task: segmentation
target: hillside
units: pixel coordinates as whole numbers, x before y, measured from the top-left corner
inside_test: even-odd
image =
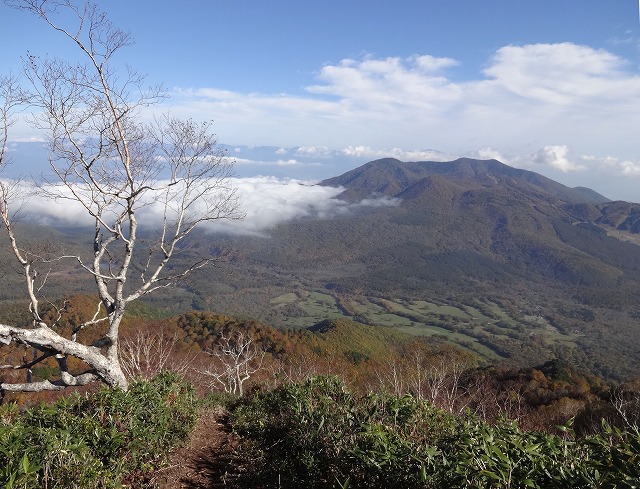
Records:
[[[640,315],[640,204],[611,201],[589,189],[569,188],[533,172],[513,168],[499,162],[462,159],[451,162],[402,162],[392,159],[376,160],[320,184],[341,186],[340,199],[353,203],[386,196],[385,206],[348,206],[349,211],[319,219],[301,219],[282,224],[271,230],[268,237],[240,237],[201,235],[188,244],[232,250],[228,262],[195,274],[180,287],[164,291],[147,299],[156,315],[176,314],[190,309],[209,310],[260,321],[286,329],[304,329],[327,319],[347,318],[374,326],[386,326],[400,333],[446,340],[491,361],[531,366],[560,357],[602,376],[621,380],[639,375],[640,337],[637,319]],[[50,274],[51,297],[78,293],[90,285],[76,270],[61,269]],[[76,229],[39,232],[31,227],[33,235],[53,236],[58,249],[70,249],[82,242]],[[8,274],[1,298],[7,307],[18,298],[12,285],[20,278]]]
[[[349,196],[358,195],[365,197],[376,192],[391,196],[399,196],[403,192],[424,179],[438,175],[450,181],[459,181],[466,185],[472,182],[476,182],[486,188],[509,187],[519,187],[523,193],[530,193],[541,199],[555,198],[567,202],[598,203],[607,202],[608,199],[589,189],[581,188],[569,188],[534,172],[511,167],[496,160],[478,160],[463,158],[449,162],[402,162],[391,157],[373,161],[340,176],[324,180],[321,185],[346,188],[345,195]]]
[[[347,316],[369,324],[390,326],[411,334],[440,336],[491,359],[535,364],[560,356],[609,377],[620,378],[636,375],[640,349],[635,318],[640,314],[634,298],[640,290],[640,248],[637,244],[638,206],[612,201],[586,188],[571,189],[535,173],[506,166],[498,162],[463,159],[448,163],[421,162],[403,163],[389,158],[372,162],[321,184],[341,186],[345,191],[338,197],[353,202],[382,195],[399,200],[395,206],[363,208],[343,216],[318,220],[302,220],[283,225],[272,231],[269,239],[229,241],[229,245],[241,247],[244,260],[232,278],[234,290],[206,300],[207,306],[220,306],[240,312],[240,294],[249,294],[256,307],[242,310],[246,314],[259,314],[262,320],[285,327],[305,327],[322,319]],[[250,281],[243,277],[241,270],[250,270]]]

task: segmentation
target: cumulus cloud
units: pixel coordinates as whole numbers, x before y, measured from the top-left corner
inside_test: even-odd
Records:
[[[569,152],[569,147],[562,145],[555,146],[546,146],[537,152],[532,160],[537,164],[547,165],[551,167],[559,170],[565,173],[578,170],[584,170],[585,167],[570,160],[568,156]]]
[[[408,58],[392,57],[377,59],[367,57],[362,60],[346,59],[335,65],[327,65],[319,72],[318,79],[324,83],[309,86],[307,90],[313,94],[327,95],[341,99],[351,108],[357,110],[366,110],[370,117],[389,117],[392,110],[402,110],[407,107],[411,109],[436,110],[443,104],[450,103],[458,98],[459,94],[455,86],[440,72],[446,68],[456,65],[456,61],[449,58],[437,58],[430,56],[413,56]]]
[[[509,165],[510,159],[505,156],[497,150],[493,148],[488,147],[484,147],[470,153],[469,156],[474,158],[486,160],[493,159]]]
[[[353,157],[373,159],[390,157],[403,161],[447,161],[453,159],[453,156],[434,150],[405,150],[400,148],[382,149],[376,149],[366,146],[350,146],[341,150],[341,153],[347,156]]]
[[[507,46],[499,49],[493,58],[492,64],[483,72],[502,87],[510,92],[527,99],[535,99],[543,103],[551,104],[566,105],[579,100],[583,103],[588,100],[596,101],[604,99],[619,99],[619,94],[611,93],[611,89],[618,85],[621,90],[626,86],[629,91],[638,93],[638,81],[627,77],[622,70],[626,63],[620,58],[605,50],[595,50],[589,47],[568,43],[558,44],[538,44],[522,46]]]
[[[640,176],[640,161],[624,160],[612,156],[598,157],[590,155],[585,155],[581,157],[585,164],[594,169],[606,169],[611,170],[615,173],[620,175],[633,177]]]
[[[245,217],[240,220],[223,220],[206,223],[205,229],[211,232],[263,236],[267,236],[269,230],[282,223],[302,218],[329,218],[350,212],[360,207],[396,206],[400,200],[386,197],[366,199],[360,202],[352,204],[336,198],[344,189],[317,185],[313,182],[272,177],[254,177],[252,178],[234,178],[229,182],[237,191]],[[92,225],[92,220],[83,207],[75,200],[44,198],[38,190],[26,183],[21,183],[17,195],[22,196],[13,203],[16,208],[22,207],[21,216],[26,219],[48,225],[64,224],[77,226]],[[163,214],[162,210],[150,198],[140,211],[139,224],[143,227],[150,225],[159,225]],[[62,186],[56,186],[56,193],[69,196],[68,190]]]
[[[402,148],[434,147],[447,154],[460,155],[491,146],[501,153],[531,154],[532,149],[559,144],[566,145],[583,154],[612,154],[613,147],[622,159],[635,155],[637,115],[640,111],[640,78],[627,61],[608,51],[570,43],[503,46],[488,59],[484,70],[463,80],[456,80],[448,71],[459,63],[451,58],[423,55],[400,57],[348,59],[323,66],[316,74],[316,81],[308,86],[305,94],[247,94],[215,89],[176,89],[174,100],[176,112],[208,118],[212,115],[224,130],[223,139],[306,148],[310,151],[341,147]]]
[[[325,158],[333,156],[334,151],[329,148],[325,146],[303,146],[295,148],[296,155],[306,157],[321,158]]]

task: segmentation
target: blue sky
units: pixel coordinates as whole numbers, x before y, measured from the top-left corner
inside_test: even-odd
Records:
[[[517,0],[327,1],[99,0],[115,24],[130,31],[135,41],[119,58],[148,74],[148,83],[162,83],[172,96],[161,110],[214,122],[221,142],[230,145],[240,176],[271,175],[309,180],[334,176],[372,159],[391,155],[403,160],[449,160],[461,156],[497,159],[514,166],[533,170],[572,186],[589,186],[611,198],[640,202],[640,27],[636,0]],[[19,68],[24,53],[67,55],[71,48],[37,19],[0,4],[0,72]],[[17,126],[14,139],[26,140],[34,134],[26,125]]]

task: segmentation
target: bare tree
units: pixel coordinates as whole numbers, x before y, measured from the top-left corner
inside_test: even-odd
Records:
[[[433,359],[427,370],[426,381],[425,385],[426,389],[426,398],[430,400],[433,404],[449,412],[455,412],[457,402],[462,396],[462,392],[460,388],[460,380],[463,373],[469,366],[468,359],[462,358],[454,353],[448,352],[443,352]]]
[[[277,385],[278,382],[289,383],[303,382],[314,376],[320,375],[319,358],[310,351],[298,351],[289,352],[283,357],[278,358],[270,365],[271,377]]]
[[[262,362],[265,355],[264,351],[256,346],[252,337],[247,333],[241,331],[227,335],[222,334],[216,347],[206,352],[217,360],[217,364],[208,369],[200,370],[201,373],[212,379],[212,384],[223,388],[225,392],[242,396],[244,392],[244,383],[256,372],[262,368]]]
[[[137,377],[150,378],[164,371],[171,371],[184,376],[189,373],[195,360],[198,355],[198,351],[181,351],[179,347],[180,339],[177,333],[170,335],[162,329],[153,331],[138,331],[134,334],[122,339],[120,347],[120,360],[122,368],[128,379]]]
[[[19,107],[27,102],[29,98],[27,93],[22,88],[17,77],[11,73],[5,76],[0,75],[0,165],[4,165],[8,164],[7,155],[7,147],[10,127],[16,123],[17,119],[15,114]],[[6,188],[5,184],[2,189]]]
[[[377,390],[381,390],[396,396],[401,396],[407,393],[406,384],[405,365],[403,361],[394,356],[381,364],[374,368],[375,379],[377,382]]]
[[[419,400],[426,400],[438,407],[449,412],[462,411],[467,406],[460,403],[464,394],[461,384],[461,379],[465,371],[473,365],[472,357],[454,348],[442,348],[438,350],[434,350],[427,344],[421,341],[417,341],[409,345],[402,347],[373,370],[374,380],[379,388],[397,396],[409,393]]]
[[[229,185],[233,165],[219,148],[210,123],[198,123],[166,116],[150,124],[143,123],[142,110],[163,98],[162,90],[144,88],[144,79],[132,70],[117,70],[112,59],[117,52],[131,43],[129,35],[113,26],[104,13],[88,2],[77,5],[71,0],[4,0],[9,5],[37,16],[77,48],[79,61],[29,55],[25,61],[25,74],[30,83],[35,125],[50,134],[50,163],[54,178],[42,186],[43,195],[81,206],[93,222],[92,248],[86,256],[68,256],[94,279],[99,300],[92,318],[76,326],[70,334],[62,336],[56,319],[46,321],[41,311],[39,292],[46,283],[46,276],[37,267],[43,263],[20,247],[11,207],[11,184],[2,184],[2,218],[14,254],[24,276],[32,321],[31,328],[0,324],[0,341],[35,348],[40,354],[31,362],[5,367],[23,369],[54,357],[59,368],[59,378],[37,382],[0,383],[1,391],[28,391],[57,390],[98,380],[112,386],[128,387],[118,356],[120,326],[127,304],[160,288],[172,285],[189,273],[217,259],[209,254],[196,257],[182,269],[168,266],[194,230],[209,221],[242,218],[235,190]],[[4,142],[17,92],[3,81],[4,121]],[[97,326],[105,333],[91,344],[80,343],[78,333],[83,329]],[[157,217],[155,240],[142,241],[139,237],[141,226],[152,224]],[[66,364],[69,356],[80,359],[87,368],[73,374]]]
[[[614,388],[611,399],[611,403],[620,420],[621,420],[625,429],[632,430],[638,430],[640,427],[640,393],[637,389],[629,388],[625,385]],[[634,383],[629,383],[630,387]]]

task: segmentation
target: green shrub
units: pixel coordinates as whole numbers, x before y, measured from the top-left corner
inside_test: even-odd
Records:
[[[370,395],[359,398],[349,393],[342,382],[332,377],[318,377],[301,384],[292,384],[242,400],[234,407],[231,418],[234,429],[241,437],[239,456],[252,461],[253,470],[237,476],[236,487],[320,488],[337,487],[361,488],[518,487],[551,488],[640,487],[640,435],[637,430],[626,432],[609,428],[601,435],[576,439],[570,426],[564,427],[564,436],[522,431],[514,422],[505,421],[492,426],[469,415],[455,416],[438,410],[426,402],[418,401],[409,396],[401,397]]]
[[[135,381],[127,391],[105,388],[95,395],[84,397],[77,395],[61,399],[52,405],[42,405],[19,414],[10,406],[0,407],[0,465],[5,467],[0,474],[0,484],[8,488],[48,487],[53,488],[92,488],[121,487],[122,483],[144,478],[144,474],[161,462],[168,449],[183,440],[190,432],[195,422],[197,404],[193,387],[173,374],[165,373],[150,381]]]
[[[428,404],[417,402],[410,397],[395,397],[376,395],[357,398],[347,391],[342,382],[332,377],[316,377],[302,384],[293,384],[241,401],[232,412],[232,425],[245,441],[246,455],[257,461],[256,472],[249,474],[246,485],[251,486],[250,480],[259,480],[267,486],[323,488],[347,484],[351,487],[411,487],[424,479],[424,460],[430,460],[435,454],[429,442],[455,431],[455,419],[445,415]]]

